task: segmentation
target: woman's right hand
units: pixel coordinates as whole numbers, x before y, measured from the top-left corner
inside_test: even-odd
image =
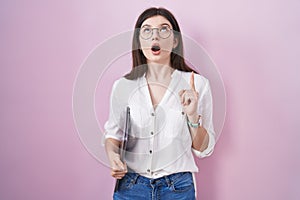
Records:
[[[112,177],[116,178],[117,179],[122,179],[125,175],[127,172],[127,167],[126,163],[123,163],[120,159],[120,155],[116,153],[111,153],[110,158],[111,173]]]
[[[107,138],[105,142],[105,145],[107,153],[110,163],[111,170],[111,174],[114,178],[118,179],[122,179],[125,175],[127,172],[127,166],[125,162],[125,164],[121,161],[119,151],[120,145],[120,141],[111,138]]]

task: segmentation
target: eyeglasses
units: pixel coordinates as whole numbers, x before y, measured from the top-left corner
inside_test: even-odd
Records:
[[[160,38],[164,39],[168,38],[171,34],[172,33],[172,29],[168,26],[163,26],[159,28],[142,27],[140,30],[140,35],[142,39],[147,40],[151,38],[153,34],[153,30],[156,29],[157,29],[158,34]]]

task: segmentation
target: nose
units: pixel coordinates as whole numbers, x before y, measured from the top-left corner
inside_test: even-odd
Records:
[[[152,40],[158,40],[159,39],[159,35],[158,31],[160,31],[156,28],[155,28],[153,29],[152,30]]]

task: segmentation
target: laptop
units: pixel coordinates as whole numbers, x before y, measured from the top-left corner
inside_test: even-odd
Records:
[[[127,147],[128,137],[130,133],[130,109],[127,105],[126,109],[125,122],[125,127],[123,132],[123,136],[120,147],[120,159],[124,164],[125,158],[126,149]],[[120,180],[118,178],[116,181],[114,192],[116,192],[118,189]]]

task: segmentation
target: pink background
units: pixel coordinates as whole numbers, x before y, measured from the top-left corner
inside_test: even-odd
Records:
[[[8,0],[0,2],[0,89],[1,93],[0,130],[0,199],[71,199],[76,200],[111,199],[114,181],[109,174],[109,169],[92,157],[84,147],[78,136],[73,119],[72,110],[72,91],[77,72],[84,59],[95,46],[112,36],[132,29],[139,14],[146,8],[153,6],[163,6],[171,10],[179,21],[182,31],[203,45],[217,65],[225,85],[227,97],[227,115],[223,131],[212,157],[197,161],[201,171],[197,176],[198,188],[198,196],[204,200],[266,200],[295,200],[300,198],[300,158],[299,131],[300,63],[299,59],[300,33],[300,1],[294,0],[186,1],[163,0],[157,1],[146,0],[106,1],[33,1]],[[104,120],[106,115],[100,115],[99,120]]]

